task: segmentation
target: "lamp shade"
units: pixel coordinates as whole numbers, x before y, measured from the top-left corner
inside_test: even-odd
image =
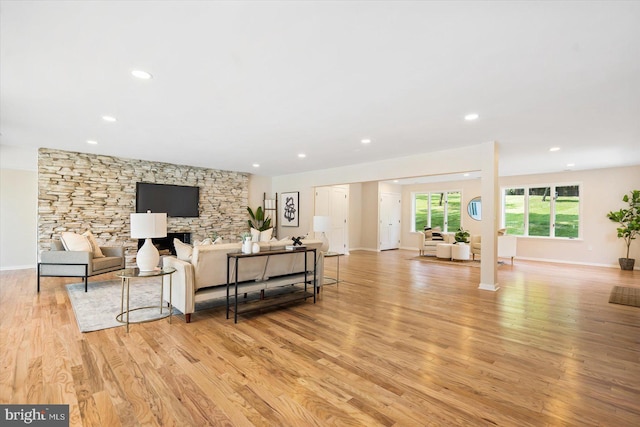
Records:
[[[146,213],[132,213],[130,217],[131,233],[131,237],[141,239],[167,237],[167,213],[154,213],[148,212]]]
[[[331,218],[328,216],[314,216],[313,219],[313,230],[316,232],[326,232],[330,231],[331,223]]]

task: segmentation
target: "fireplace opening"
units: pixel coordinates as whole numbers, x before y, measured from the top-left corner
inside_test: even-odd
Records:
[[[163,238],[152,238],[152,242],[158,250],[160,255],[176,255],[175,248],[173,242],[174,238],[178,239],[184,243],[191,244],[191,233],[187,232],[178,232],[176,233],[167,233],[167,236]],[[145,239],[138,239],[138,249],[140,249],[144,243]]]

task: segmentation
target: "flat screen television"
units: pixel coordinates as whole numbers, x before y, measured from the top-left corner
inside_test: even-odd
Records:
[[[199,217],[199,187],[137,182],[136,185],[136,213],[143,213],[149,210],[154,213],[167,213],[168,217]]]

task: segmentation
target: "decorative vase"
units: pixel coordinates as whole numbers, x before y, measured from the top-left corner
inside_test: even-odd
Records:
[[[242,244],[242,253],[247,254],[253,253],[252,252],[252,244],[251,239],[250,237],[246,237]]]
[[[252,253],[259,253],[260,251],[260,245],[257,243],[253,243],[252,248]]]

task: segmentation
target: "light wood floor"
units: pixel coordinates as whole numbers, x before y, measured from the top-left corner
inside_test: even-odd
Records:
[[[70,403],[71,425],[98,426],[138,425],[179,426],[229,425],[238,426],[426,425],[481,426],[640,426],[640,308],[607,303],[613,285],[640,286],[640,272],[520,261],[499,267],[500,291],[493,292],[477,290],[480,268],[441,265],[415,260],[415,252],[399,250],[380,253],[357,251],[341,259],[342,284],[325,287],[316,305],[309,302],[259,315],[243,316],[237,325],[225,319],[224,308],[195,313],[189,325],[181,317],[133,326],[127,335],[124,327],[80,334],[64,285],[75,279],[44,278],[41,294],[36,293],[35,270],[0,272],[0,342],[1,348],[0,403]],[[326,260],[327,270],[335,266],[335,259]]]

